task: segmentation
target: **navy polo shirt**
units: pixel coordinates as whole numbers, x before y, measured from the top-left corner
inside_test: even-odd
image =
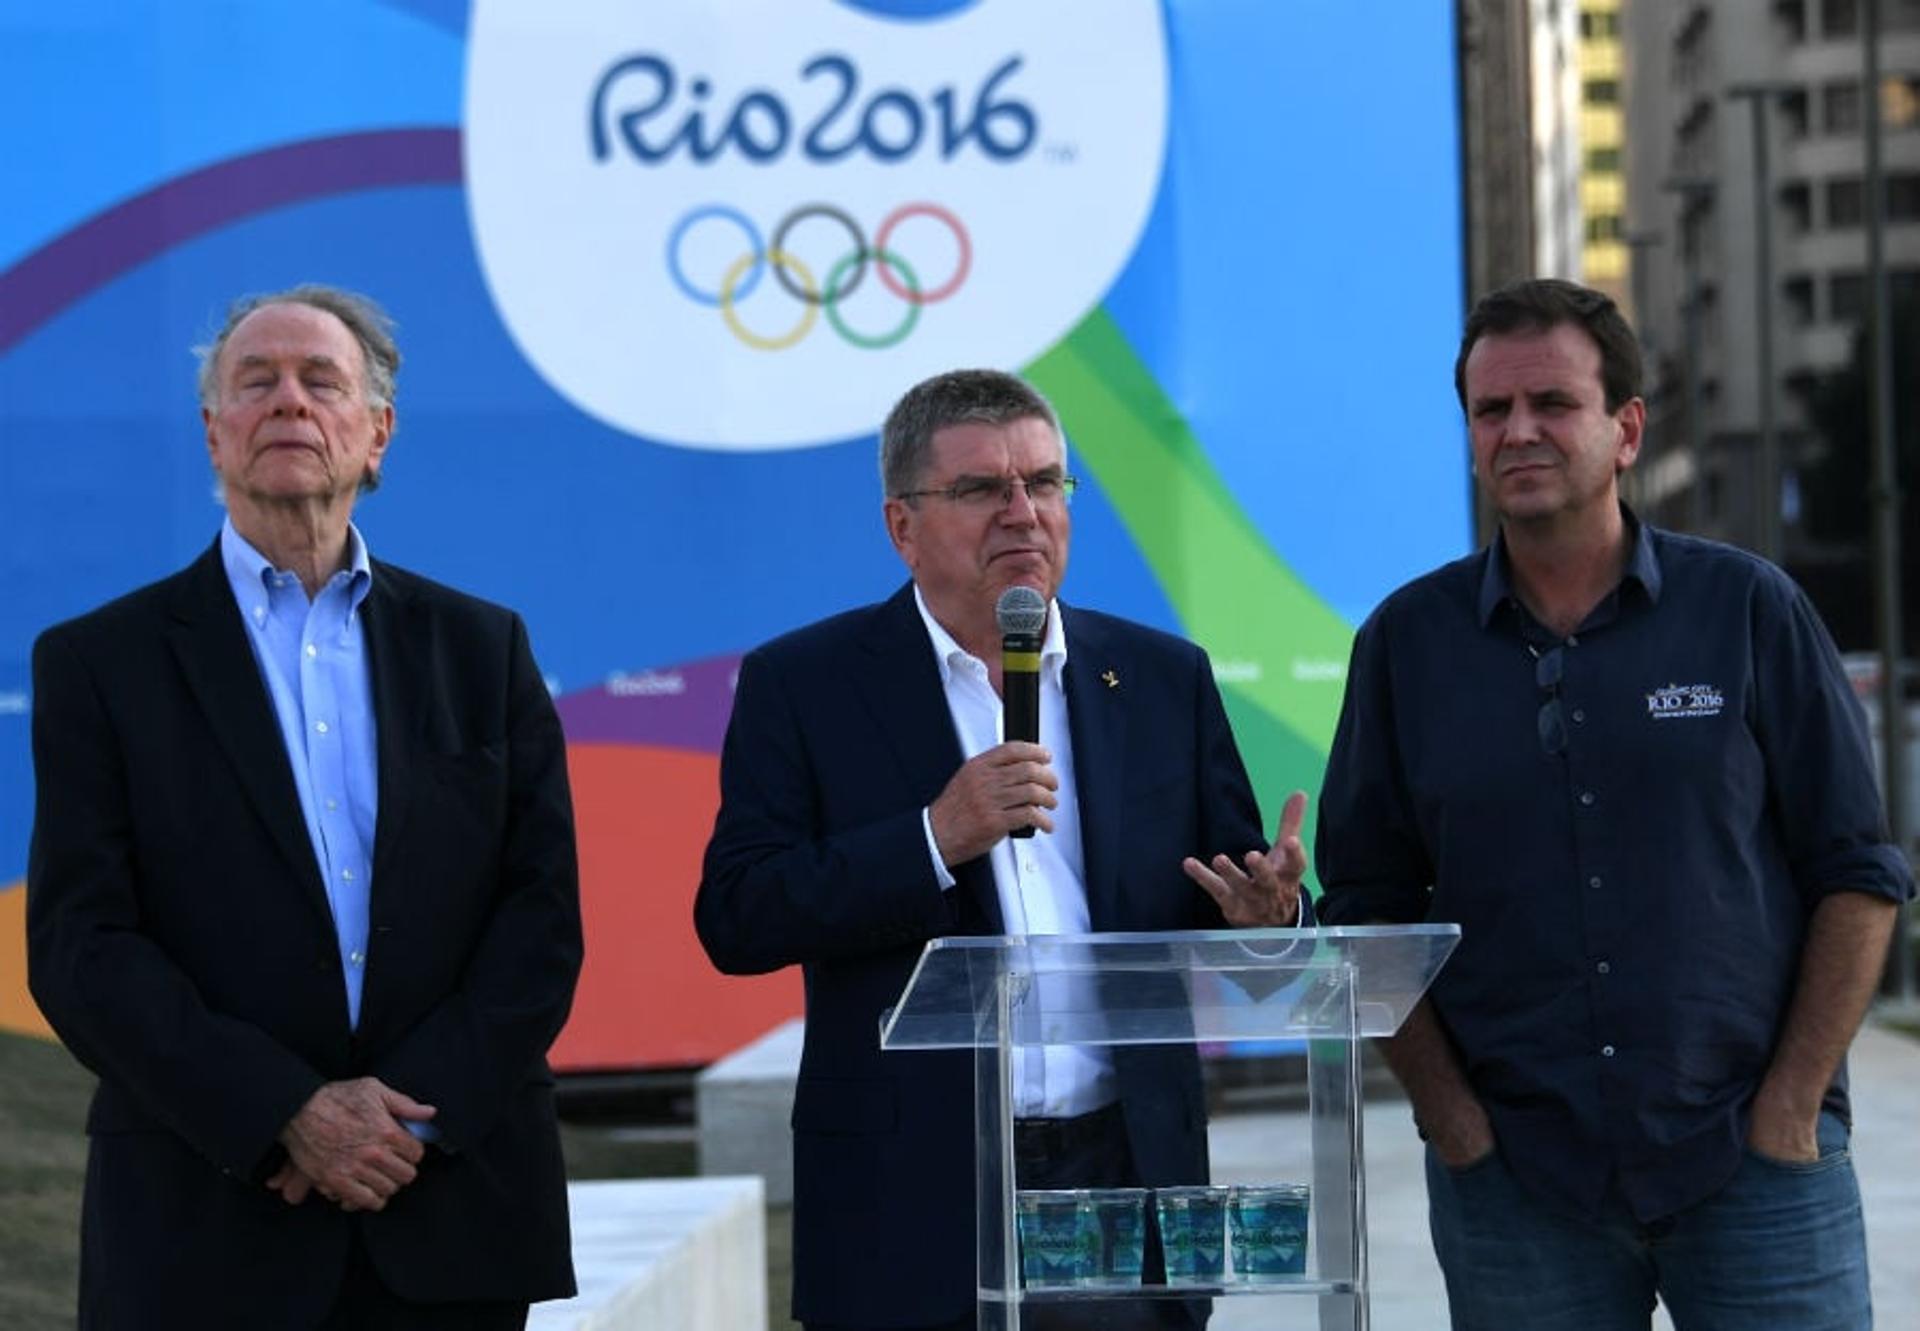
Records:
[[[1802,592],[1779,569],[1732,547],[1656,530],[1627,515],[1633,550],[1621,583],[1570,636],[1559,640],[1513,596],[1502,542],[1420,578],[1392,594],[1360,628],[1320,806],[1316,851],[1325,923],[1457,921],[1463,937],[1430,995],[1490,1116],[1507,1166],[1532,1189],[1588,1215],[1618,1196],[1642,1221],[1672,1214],[1715,1192],[1738,1168],[1750,1109],[1792,996],[1808,915],[1826,894],[1851,890],[1903,901],[1913,890],[1905,859],[1889,844],[1863,719],[1828,634]],[[1847,1116],[1844,1068],[1825,1100]]]

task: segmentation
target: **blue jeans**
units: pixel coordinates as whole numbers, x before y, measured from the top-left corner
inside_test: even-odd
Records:
[[[1458,1171],[1447,1169],[1429,1146],[1426,1161],[1432,1240],[1445,1277],[1454,1331],[1647,1331],[1656,1297],[1665,1303],[1677,1331],[1863,1331],[1872,1326],[1864,1225],[1845,1124],[1824,1112],[1818,1125],[1820,1159],[1807,1165],[1776,1162],[1746,1151],[1736,1175],[1714,1195],[1675,1217],[1639,1223],[1618,1203],[1598,1219],[1585,1219],[1553,1208],[1519,1186],[1497,1153]]]

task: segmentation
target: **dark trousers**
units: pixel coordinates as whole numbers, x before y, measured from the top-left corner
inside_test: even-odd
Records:
[[[526,1304],[479,1301],[452,1303],[420,1304],[401,1299],[386,1287],[366,1254],[357,1226],[351,1241],[347,1271],[337,1301],[318,1331],[523,1331],[529,1310]]]

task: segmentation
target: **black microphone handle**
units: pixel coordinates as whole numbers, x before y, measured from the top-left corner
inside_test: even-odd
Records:
[[[1002,694],[1003,698],[1003,740],[1039,743],[1039,658],[1041,640],[1037,635],[1005,635],[1003,642]],[[1017,838],[1031,838],[1035,830],[1031,825],[1012,830],[1010,836]]]

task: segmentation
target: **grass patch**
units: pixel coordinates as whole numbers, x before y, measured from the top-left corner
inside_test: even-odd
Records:
[[[29,1037],[0,1033],[0,1199],[0,1325],[18,1331],[52,1331],[73,1326],[78,1269],[78,1229],[86,1150],[83,1122],[94,1079],[59,1046]]]

